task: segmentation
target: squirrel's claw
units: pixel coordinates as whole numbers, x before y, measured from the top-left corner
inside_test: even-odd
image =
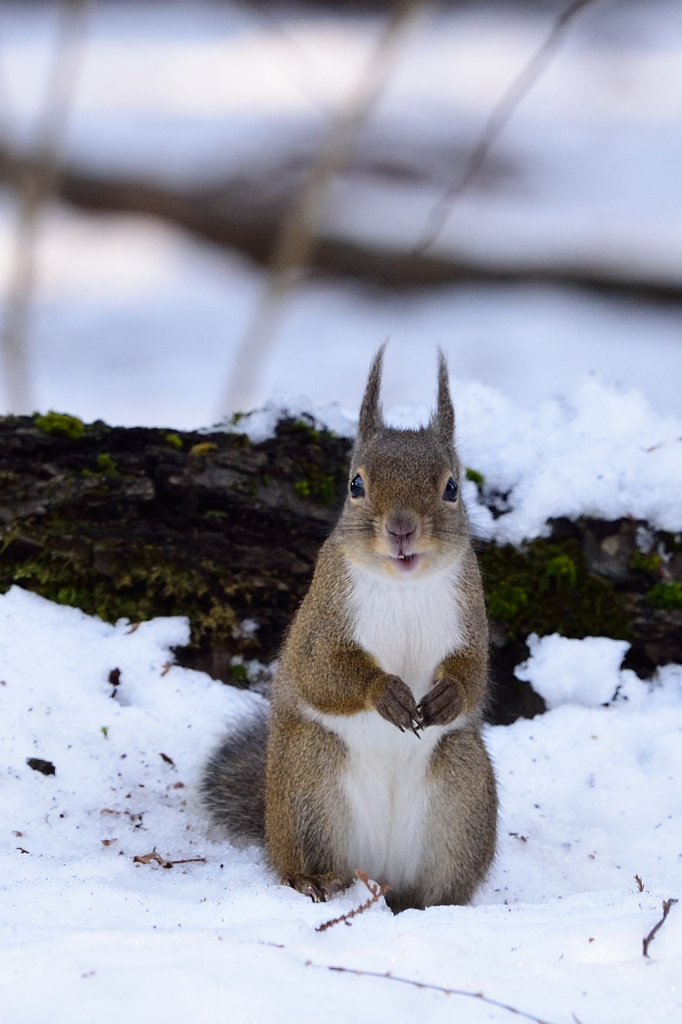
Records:
[[[335,896],[346,891],[346,885],[343,879],[333,873],[314,875],[297,874],[285,879],[285,883],[303,895],[307,896],[315,903],[327,902]]]
[[[374,699],[374,707],[384,718],[403,732],[409,730],[413,732],[420,727],[420,716],[412,692],[402,679],[393,675],[385,677],[385,683],[382,690]]]
[[[421,720],[413,719],[407,728],[400,724],[397,725],[397,727],[401,733],[405,733],[407,731],[411,731],[420,738],[419,731],[422,727]]]
[[[459,689],[454,679],[447,677],[433,683],[431,689],[422,699],[418,707],[423,728],[432,725],[447,725],[456,719],[463,710],[463,701],[459,694]]]

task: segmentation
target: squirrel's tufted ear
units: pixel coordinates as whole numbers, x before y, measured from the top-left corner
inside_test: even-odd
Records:
[[[439,349],[438,378],[438,391],[437,408],[431,419],[430,428],[448,448],[454,444],[455,414],[450,394],[447,363],[443,352]]]
[[[385,347],[385,343],[378,349],[371,366],[359,414],[358,431],[358,441],[367,441],[384,427],[380,398],[381,379]]]

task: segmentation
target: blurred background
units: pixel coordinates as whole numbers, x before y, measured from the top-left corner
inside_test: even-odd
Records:
[[[637,387],[659,413],[682,415],[682,8],[678,0],[530,0],[387,4],[310,2],[306,4],[188,0],[27,0],[0,4],[0,276],[2,287],[0,413],[53,409],[114,424],[194,428],[262,404],[276,392],[356,409],[370,356],[389,337],[386,402],[431,401],[436,345],[446,350],[454,378],[491,384],[524,408],[572,391],[587,373],[623,388]]]

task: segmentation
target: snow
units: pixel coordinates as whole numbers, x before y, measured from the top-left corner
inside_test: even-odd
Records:
[[[626,681],[632,684],[626,688],[639,692],[631,672],[618,670],[629,647],[629,642],[602,637],[588,637],[579,642],[556,634],[540,638],[532,633],[527,640],[531,658],[515,668],[514,673],[517,678],[531,683],[534,690],[542,696],[550,710],[565,704],[576,704],[588,707],[596,707],[607,704],[618,694],[622,696]]]
[[[546,522],[551,517],[584,515],[613,520],[626,516],[648,520],[653,526],[674,532],[682,530],[682,510],[679,499],[682,482],[682,419],[655,415],[638,391],[606,387],[596,379],[586,378],[573,395],[544,402],[534,412],[521,412],[499,394],[479,385],[470,385],[460,398],[455,388],[455,403],[462,420],[462,449],[467,464],[474,466],[497,492],[508,493],[512,512],[486,524],[484,511],[472,505],[476,527],[501,541],[517,543],[547,531]]]
[[[152,620],[133,630],[125,620],[113,626],[14,587],[0,598],[0,868],[3,910],[0,926],[0,1020],[9,1024],[135,1021],[316,1021],[424,1020],[507,1021],[509,1012],[478,1000],[325,969],[327,965],[392,975],[477,993],[553,1022],[671,1022],[679,1019],[682,958],[682,914],[676,906],[650,946],[650,960],[642,957],[642,940],[660,918],[662,900],[678,896],[682,853],[682,802],[676,781],[682,768],[682,666],[666,666],[650,684],[619,668],[626,644],[602,638],[534,640],[523,674],[544,693],[551,707],[548,714],[485,732],[501,788],[500,850],[492,873],[471,907],[442,907],[394,916],[380,903],[345,925],[318,934],[315,926],[358,905],[368,896],[359,883],[330,905],[315,905],[290,889],[278,886],[257,849],[237,851],[208,833],[195,790],[202,763],[219,736],[262,699],[171,663],[170,647],[187,642],[188,624],[181,618]],[[166,859],[205,858],[168,869],[132,860],[155,849]],[[57,773],[46,776],[27,767],[28,756],[50,760]],[[108,678],[114,667],[122,672],[115,696]],[[600,701],[586,690],[586,678],[594,678]]]

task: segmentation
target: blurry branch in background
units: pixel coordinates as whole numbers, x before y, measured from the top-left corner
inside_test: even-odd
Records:
[[[606,295],[626,296],[659,303],[682,302],[682,275],[663,269],[662,273],[621,258],[620,252],[604,260],[525,258],[495,265],[485,256],[445,249],[416,253],[406,249],[389,247],[369,238],[343,238],[320,231],[311,252],[309,267],[334,275],[394,288],[419,287],[475,281],[493,283],[540,282],[589,288]],[[238,250],[260,265],[267,265],[282,218],[277,201],[270,204],[269,182],[279,179],[291,181],[291,160],[286,154],[278,163],[275,158],[266,178],[256,179],[254,171],[248,182],[255,187],[245,199],[243,177],[226,178],[214,187],[196,189],[192,184],[177,186],[147,179],[66,166],[60,169],[57,194],[66,202],[83,210],[134,213],[162,218],[218,245]],[[0,181],[13,182],[25,162],[0,147]],[[420,152],[427,162],[431,153],[425,144]]]
[[[389,20],[368,59],[362,76],[348,98],[344,108],[333,121],[299,196],[283,220],[276,239],[264,291],[238,353],[222,405],[221,414],[248,409],[252,402],[259,369],[271,344],[286,301],[312,256],[328,190],[333,179],[347,164],[359,135],[378,100],[409,35],[426,5],[426,0],[399,0],[394,7]]]
[[[19,193],[16,232],[10,261],[0,342],[8,411],[19,415],[32,412],[27,336],[28,318],[35,276],[39,219],[45,204],[55,195],[58,185],[58,169],[68,116],[72,101],[84,42],[89,0],[60,0],[58,33],[53,63],[47,84],[45,107],[37,127],[33,149],[33,159],[24,161],[17,186]]]
[[[556,18],[547,37],[503,95],[485,123],[478,139],[474,146],[461,174],[454,178],[450,186],[432,210],[423,234],[413,251],[414,255],[422,253],[434,243],[444,226],[456,202],[466,191],[481,169],[490,150],[519,104],[548,66],[558,50],[563,37],[570,23],[577,14],[595,0],[574,0]]]

